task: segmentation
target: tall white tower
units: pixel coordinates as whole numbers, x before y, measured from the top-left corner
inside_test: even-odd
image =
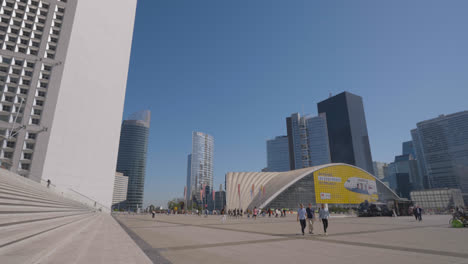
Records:
[[[194,196],[199,197],[199,193],[204,185],[210,187],[210,194],[213,189],[213,160],[214,144],[214,140],[213,136],[200,132],[192,132],[192,150],[190,166],[191,166],[190,181],[190,188],[189,197]]]

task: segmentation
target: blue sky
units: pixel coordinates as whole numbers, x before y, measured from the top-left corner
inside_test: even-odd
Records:
[[[137,110],[148,109],[152,112],[145,190],[145,204],[165,205],[168,199],[182,196],[186,178],[187,155],[191,152],[191,131],[201,131],[213,135],[215,139],[214,171],[216,188],[223,182],[225,173],[231,171],[258,171],[266,166],[266,140],[286,133],[285,118],[293,112],[317,113],[316,103],[328,97],[329,93],[336,94],[346,90],[363,97],[373,160],[390,162],[401,150],[401,143],[410,139],[409,131],[421,120],[468,109],[468,15],[468,1],[402,1],[384,1],[238,0],[139,0],[136,18],[125,105],[124,119]]]

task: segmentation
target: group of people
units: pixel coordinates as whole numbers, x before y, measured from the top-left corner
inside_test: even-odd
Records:
[[[304,208],[303,204],[301,203],[297,213],[297,221],[300,222],[301,230],[303,235],[305,234],[305,230],[307,225],[309,226],[309,234],[313,234],[314,227],[313,226],[314,222],[316,219],[315,215],[315,211],[312,207],[312,204],[309,203],[308,207]],[[328,221],[329,217],[329,213],[328,208],[327,209],[323,203],[320,207],[318,212],[319,214],[319,218],[323,225],[324,233],[324,235],[327,235]]]
[[[239,209],[238,208],[234,209],[229,209],[227,214],[228,214],[229,217],[236,217],[234,218],[242,217],[244,212],[243,213],[243,209]],[[224,214],[224,209],[222,213]]]

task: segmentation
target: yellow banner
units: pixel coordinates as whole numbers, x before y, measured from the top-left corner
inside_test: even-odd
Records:
[[[325,203],[330,204],[359,204],[365,201],[374,202],[378,200],[376,181],[374,177],[363,170],[348,166],[338,165],[321,169],[315,172],[314,173],[314,178],[316,201],[317,204]]]

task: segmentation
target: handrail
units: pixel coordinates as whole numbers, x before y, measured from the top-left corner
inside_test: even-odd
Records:
[[[99,205],[100,209],[104,208],[110,211],[112,210],[108,207],[87,196],[71,188],[67,189],[89,200],[94,203],[94,207],[97,207],[95,206]]]
[[[63,188],[58,187],[54,184],[50,183],[49,187],[47,187],[47,180],[40,179],[40,182],[33,181],[33,180],[18,174],[5,169],[0,169],[0,172],[4,172],[8,176],[15,178],[16,180],[23,181],[29,185],[42,186],[46,190],[47,190],[63,197],[74,201],[82,204],[92,209],[98,210],[100,211],[111,212],[110,208],[89,197],[86,196],[77,191],[70,188],[66,188],[62,186]]]

